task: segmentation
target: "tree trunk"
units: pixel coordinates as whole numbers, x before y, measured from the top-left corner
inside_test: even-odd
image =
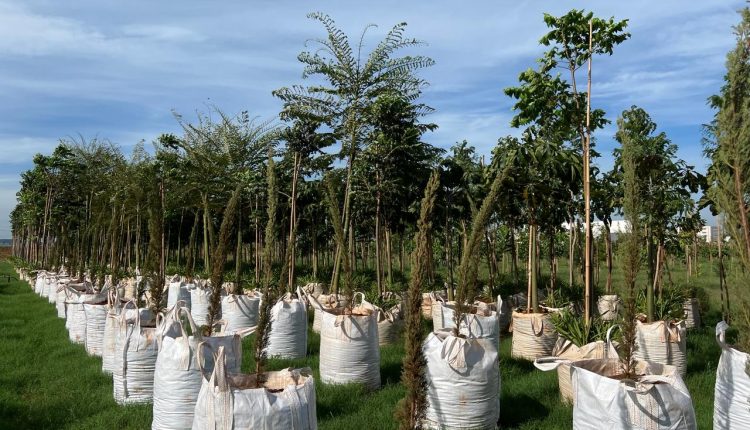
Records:
[[[210,224],[209,216],[209,212],[206,193],[202,194],[203,210],[203,260],[204,270],[206,271],[210,270],[210,256],[209,252],[210,247],[209,234],[209,222]]]
[[[612,249],[612,245],[610,227],[609,223],[605,223],[605,235],[606,253],[607,275],[606,290],[607,294],[612,294],[612,272],[613,268]]]
[[[241,204],[238,204],[237,223],[236,249],[235,252],[235,279],[236,291],[239,293],[243,291],[242,278],[241,279],[242,269],[242,215]]]
[[[537,274],[536,263],[537,262],[536,253],[537,246],[536,241],[536,226],[533,224],[529,224],[529,241],[528,264],[528,287],[529,293],[528,307],[527,311],[535,313],[539,312],[538,305]]]
[[[381,222],[380,211],[381,203],[380,180],[380,172],[376,170],[376,197],[375,220],[375,258],[376,266],[375,264],[377,290],[379,295],[383,293],[384,289],[383,288],[382,275],[383,271],[381,253]]]
[[[390,228],[386,225],[385,232],[385,239],[386,251],[385,255],[387,263],[386,267],[387,269],[387,286],[393,286],[392,267],[392,252],[391,239]]]

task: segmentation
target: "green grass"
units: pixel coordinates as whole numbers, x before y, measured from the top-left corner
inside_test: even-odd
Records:
[[[151,423],[151,405],[120,407],[113,400],[111,378],[101,374],[101,359],[87,356],[83,347],[69,342],[63,319],[57,319],[54,306],[36,295],[25,283],[18,281],[7,283],[0,279],[0,429],[147,429]],[[309,366],[315,371],[318,423],[321,430],[332,429],[396,429],[392,409],[404,393],[399,383],[402,346],[381,348],[381,376],[384,387],[374,392],[366,392],[360,385],[332,386],[319,383],[318,362],[319,336],[310,332],[308,338],[308,357],[302,361],[271,360],[268,366],[272,369]],[[501,340],[500,368],[502,373],[500,424],[503,429],[570,429],[572,425],[572,408],[559,403],[556,373],[537,371],[531,363],[510,358],[510,337]],[[720,317],[713,311],[704,317],[707,325],[702,329],[690,331],[688,338],[688,375],[686,381],[693,397],[699,428],[711,428],[715,371],[720,351],[713,338],[713,327]],[[244,340],[243,371],[249,371],[253,367],[251,337]],[[13,273],[7,262],[0,261],[0,274]],[[710,287],[710,279],[700,280]]]

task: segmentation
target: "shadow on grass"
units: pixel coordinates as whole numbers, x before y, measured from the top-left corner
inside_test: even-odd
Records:
[[[504,426],[517,426],[528,421],[545,418],[549,413],[549,408],[538,400],[526,394],[520,394],[518,395],[506,396],[502,397],[501,406],[501,418]]]

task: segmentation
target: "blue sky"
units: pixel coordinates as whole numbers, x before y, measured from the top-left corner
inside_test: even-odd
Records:
[[[30,167],[34,153],[51,151],[61,137],[76,136],[107,138],[121,145],[126,153],[140,140],[151,141],[162,132],[179,132],[172,109],[189,118],[212,103],[230,114],[244,110],[263,118],[275,118],[280,104],[271,95],[272,89],[301,82],[301,64],[295,59],[307,39],[324,36],[322,26],[304,16],[314,9],[329,13],[355,41],[366,24],[378,24],[366,40],[371,47],[395,23],[407,21],[408,35],[428,42],[417,51],[434,59],[437,64],[422,74],[430,83],[423,100],[437,110],[429,119],[440,127],[425,139],[444,148],[466,138],[482,154],[488,154],[499,136],[518,133],[508,127],[512,103],[501,91],[517,82],[517,74],[533,64],[542,51],[537,41],[546,30],[541,17],[545,11],[559,16],[572,8],[588,8],[601,17],[629,18],[632,38],[619,47],[613,57],[597,57],[593,63],[593,106],[604,109],[613,123],[619,113],[634,104],[644,107],[680,149],[679,156],[703,170],[706,163],[701,154],[700,126],[712,118],[704,100],[720,88],[726,54],[735,44],[730,27],[737,23],[742,1],[629,1],[625,2],[541,1],[369,1],[298,2],[288,1],[138,1],[88,0],[65,2],[53,0],[0,1],[0,218],[0,238],[10,237],[8,215],[14,204],[20,173]],[[596,134],[601,167],[611,167],[614,124]]]

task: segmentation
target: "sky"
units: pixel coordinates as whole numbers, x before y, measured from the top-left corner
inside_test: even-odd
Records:
[[[54,0],[0,1],[0,238],[10,238],[9,214],[14,206],[20,173],[29,168],[35,153],[50,153],[61,138],[105,138],[120,145],[126,155],[141,139],[150,142],[162,133],[180,133],[174,111],[189,119],[213,105],[230,114],[245,111],[262,119],[276,119],[281,104],[270,92],[282,86],[305,83],[297,57],[309,39],[326,36],[321,24],[305,17],[311,11],[327,12],[356,44],[367,24],[377,24],[365,36],[365,49],[371,49],[394,24],[408,22],[406,35],[426,42],[411,52],[434,58],[436,65],[420,73],[429,83],[422,100],[436,110],[426,119],[440,126],[424,140],[446,149],[465,138],[480,154],[488,155],[500,136],[520,133],[509,126],[513,103],[502,90],[517,83],[518,73],[534,65],[544,49],[537,42],[546,31],[542,13],[561,15],[573,8],[585,8],[604,18],[629,19],[630,39],[616,48],[613,56],[597,56],[593,62],[592,107],[604,109],[612,123],[594,135],[602,157],[595,162],[604,169],[611,167],[617,114],[635,104],[643,108],[679,148],[678,156],[703,172],[707,163],[702,156],[701,125],[710,121],[713,113],[705,101],[721,87],[726,54],[735,45],[731,27],[739,21],[736,11],[746,3],[739,1],[630,0],[626,2],[542,1],[337,1],[315,2],[283,1],[148,1],[80,0],[71,3]]]

